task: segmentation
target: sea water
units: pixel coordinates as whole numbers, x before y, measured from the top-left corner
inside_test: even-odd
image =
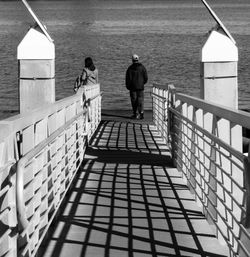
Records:
[[[28,1],[35,12],[46,26],[55,43],[56,53],[56,98],[60,99],[73,94],[73,86],[75,78],[82,70],[85,57],[91,56],[99,71],[99,78],[103,94],[102,109],[130,109],[130,103],[129,96],[124,84],[126,68],[131,64],[131,56],[134,52],[140,56],[140,60],[147,69],[149,78],[145,91],[145,109],[151,109],[151,101],[150,90],[153,83],[168,84],[174,84],[178,91],[194,96],[200,97],[200,51],[205,42],[212,27],[217,25],[200,0],[143,0],[139,1],[113,0],[85,0],[41,1]],[[21,1],[0,1],[0,114],[5,116],[18,112],[18,62],[16,57],[18,45],[34,22]],[[237,42],[237,46],[239,50],[238,79],[240,108],[250,108],[250,73],[249,69],[250,59],[250,0],[206,0],[210,5]]]

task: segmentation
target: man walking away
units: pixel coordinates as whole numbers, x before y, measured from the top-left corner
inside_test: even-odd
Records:
[[[132,56],[132,63],[128,68],[126,72],[126,88],[130,91],[130,95],[133,112],[132,118],[143,119],[144,117],[144,85],[147,83],[148,79],[146,68],[139,62],[139,56],[135,54],[133,55]]]

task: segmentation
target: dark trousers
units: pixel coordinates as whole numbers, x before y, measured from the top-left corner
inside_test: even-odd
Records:
[[[138,110],[139,113],[143,113],[144,109],[144,91],[142,90],[138,91],[130,91],[130,95],[131,101],[133,112],[135,114],[136,114]]]

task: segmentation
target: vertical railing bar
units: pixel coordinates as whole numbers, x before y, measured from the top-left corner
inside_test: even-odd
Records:
[[[246,192],[246,197],[245,201],[246,205],[246,211],[245,224],[244,224],[246,228],[250,228],[250,160],[249,162],[250,156],[250,145],[249,148],[248,156],[244,156],[244,166],[245,170],[244,175],[244,181]]]

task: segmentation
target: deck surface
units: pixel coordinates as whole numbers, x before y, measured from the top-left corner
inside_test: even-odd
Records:
[[[128,120],[126,115],[114,115],[104,114],[102,123],[94,139],[91,143],[86,153],[85,160],[67,199],[61,209],[61,213],[57,219],[41,249],[41,256],[48,257],[81,257],[108,257],[171,256],[228,256],[226,249],[221,246],[213,234],[210,227],[185,184],[180,173],[172,167],[169,152],[153,125],[149,122],[150,114],[146,115],[146,121]]]

